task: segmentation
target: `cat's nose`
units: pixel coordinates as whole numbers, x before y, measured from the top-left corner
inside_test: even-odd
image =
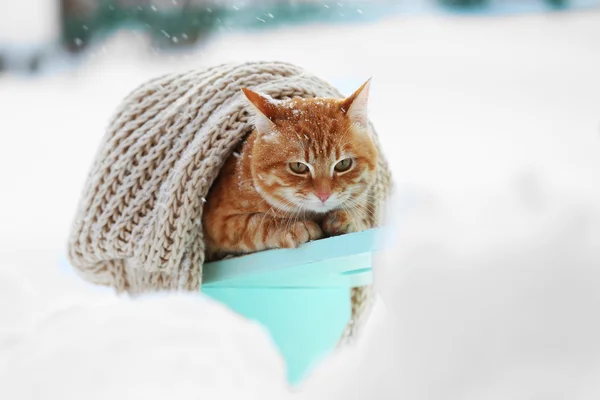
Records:
[[[324,203],[326,202],[329,197],[330,197],[331,193],[327,192],[315,192],[316,196]]]

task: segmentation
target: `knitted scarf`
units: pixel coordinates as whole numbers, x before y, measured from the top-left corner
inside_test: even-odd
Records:
[[[162,290],[200,291],[204,253],[202,221],[203,201],[224,162],[236,146],[252,129],[242,88],[247,87],[279,99],[295,97],[343,97],[334,87],[294,65],[278,62],[250,62],[229,64],[162,76],[144,83],[128,95],[117,109],[101,142],[82,194],[68,244],[68,255],[71,263],[83,278],[94,283],[111,286],[120,292],[138,293]],[[380,156],[377,179],[372,189],[374,198],[381,200],[372,207],[373,226],[378,224],[382,207],[390,186],[390,174],[385,159]],[[367,288],[355,288],[352,293],[354,322],[362,312],[369,298]],[[372,129],[375,142],[379,146],[376,135]]]

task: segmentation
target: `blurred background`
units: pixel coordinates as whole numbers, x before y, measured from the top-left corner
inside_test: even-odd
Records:
[[[600,229],[600,0],[373,0],[351,1],[293,0],[0,0],[0,398],[30,398],[19,387],[45,389],[46,398],[119,398],[136,384],[145,388],[145,399],[167,397],[172,386],[180,388],[177,398],[195,398],[202,391],[223,399],[225,391],[240,388],[239,395],[282,399],[283,373],[275,352],[261,333],[214,305],[192,299],[183,305],[166,299],[149,304],[127,304],[109,292],[83,283],[64,262],[66,239],[87,172],[109,120],[120,101],[139,84],[158,75],[232,61],[277,60],[295,63],[326,79],[347,95],[373,75],[369,111],[394,174],[396,193],[389,210],[399,235],[390,238],[395,251],[379,260],[376,277],[383,293],[375,314],[388,317],[361,356],[344,358],[310,388],[310,398],[515,399],[597,399],[600,365],[599,281]],[[172,364],[148,354],[163,347]],[[112,305],[92,312],[85,304],[98,302]],[[187,326],[201,314],[210,323]],[[217,363],[226,352],[235,365]],[[1,394],[10,380],[18,391]],[[89,342],[104,345],[91,355]],[[180,329],[190,329],[194,336],[180,337]],[[92,371],[102,371],[103,379],[93,379]],[[339,372],[350,365],[356,375]],[[156,335],[139,341],[150,329]],[[213,353],[217,342],[224,353]]]
[[[138,40],[132,46],[156,53],[197,52],[214,37],[229,32],[253,32],[261,30],[274,30],[285,26],[363,23],[370,23],[395,15],[445,13],[482,14],[535,12],[590,8],[599,5],[597,0],[355,0],[332,1],[312,0],[65,0],[35,0],[21,2],[4,0],[0,32],[0,71],[16,71],[33,73],[51,70],[77,60],[76,55],[99,50],[108,39],[117,32],[124,30],[132,32]]]

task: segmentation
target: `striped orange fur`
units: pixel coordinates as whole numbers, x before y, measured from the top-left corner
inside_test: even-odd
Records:
[[[227,159],[206,200],[203,219],[208,259],[214,259],[223,254],[239,254],[274,248],[289,248],[321,237],[366,229],[369,199],[368,190],[374,181],[378,155],[369,130],[366,110],[370,81],[368,81],[346,99],[317,98],[309,99],[296,98],[280,101],[247,89],[243,90],[253,113],[255,129],[236,152]]]

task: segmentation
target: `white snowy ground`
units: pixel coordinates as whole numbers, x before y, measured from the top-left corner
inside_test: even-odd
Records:
[[[349,92],[370,76],[374,76],[370,110],[398,182],[398,195],[390,208],[400,211],[398,235],[390,238],[395,250],[382,256],[377,265],[377,283],[387,310],[385,318],[372,325],[363,345],[327,361],[295,396],[316,399],[378,398],[443,399],[594,399],[600,397],[600,153],[600,13],[575,13],[504,18],[395,18],[372,25],[307,27],[255,34],[230,34],[210,42],[200,55],[160,62],[129,47],[135,36],[122,35],[86,61],[80,70],[35,79],[0,76],[0,370],[0,399],[110,399],[285,398],[287,394],[282,363],[262,329],[197,296],[154,296],[141,301],[114,298],[109,291],[96,290],[57,268],[85,174],[110,114],[120,99],[141,82],[159,73],[231,60],[276,59],[299,63]]]

